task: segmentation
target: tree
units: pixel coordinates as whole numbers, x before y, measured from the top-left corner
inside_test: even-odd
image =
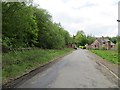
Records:
[[[44,9],[33,6],[31,2],[27,2],[27,0],[25,3],[21,2],[11,2],[13,3],[7,2],[3,2],[3,11],[2,9],[3,17],[3,25],[2,23],[3,33],[2,37],[3,39],[3,44],[1,44],[5,47],[10,48],[30,47],[35,46],[37,47],[51,49],[57,49],[64,48],[65,44],[71,43],[72,40],[68,32],[62,27],[60,23],[58,24],[53,22],[52,20],[52,16]]]
[[[111,41],[116,44],[117,42],[117,37],[114,37],[110,38]]]
[[[25,3],[21,2],[2,2],[2,8],[3,22],[2,27],[3,31],[2,29],[3,46],[10,48],[15,48],[24,47],[33,46],[31,45],[35,43],[34,42],[37,38],[37,34],[38,30],[37,28],[37,24],[35,20],[35,17],[33,15],[33,10],[31,6],[27,6]]]
[[[88,35],[87,38],[87,44],[91,45],[95,40],[95,37],[91,35]]]
[[[75,42],[77,45],[78,46],[83,46],[87,43],[87,39],[85,33],[82,31],[78,31],[75,37]]]

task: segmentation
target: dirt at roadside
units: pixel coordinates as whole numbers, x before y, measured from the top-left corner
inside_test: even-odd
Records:
[[[104,59],[103,59],[99,56],[87,50],[86,51],[88,54],[89,52],[88,57],[92,58],[92,60],[96,60],[94,61],[99,62],[104,65],[108,68],[118,76],[119,75],[118,72],[118,65],[116,64],[114,64]]]
[[[96,62],[98,64],[102,63],[100,64],[102,64],[115,74],[116,76],[120,78],[119,69],[120,71],[120,66],[117,65],[119,64],[114,64],[108,61],[93,53],[87,50],[85,50],[85,51],[87,55],[86,56],[90,58]],[[105,69],[102,69],[105,67],[101,68],[101,70],[104,74],[106,76],[110,76],[108,77],[107,78],[112,81],[118,85],[119,88],[120,86],[120,85],[119,81],[120,83],[119,79],[112,75],[109,75],[112,73],[107,73]]]

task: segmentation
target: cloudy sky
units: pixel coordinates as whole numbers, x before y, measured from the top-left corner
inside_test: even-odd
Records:
[[[39,5],[40,5],[41,8],[47,9],[48,12],[52,15],[53,19],[54,22],[58,23],[60,22],[63,27],[72,35],[74,34],[75,35],[78,30],[83,30],[87,35],[90,34],[91,34],[97,37],[104,36],[116,36],[118,33],[118,22],[116,21],[118,18],[118,1],[120,0],[34,0],[35,3]]]

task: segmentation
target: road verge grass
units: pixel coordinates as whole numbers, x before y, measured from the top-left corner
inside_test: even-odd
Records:
[[[113,50],[89,50],[92,52],[96,54],[104,59],[108,60],[108,61],[113,63],[116,64],[120,64],[120,61],[118,59],[118,52]]]
[[[62,56],[73,50],[74,49],[66,48],[62,50],[54,50],[50,49],[52,50],[46,49],[48,50],[38,49],[26,50],[22,51],[18,51],[6,53],[3,54],[2,59],[2,73],[3,83],[5,83],[9,81],[9,80],[13,80],[15,78],[25,74],[25,73],[30,71],[49,62],[53,60],[58,57]]]

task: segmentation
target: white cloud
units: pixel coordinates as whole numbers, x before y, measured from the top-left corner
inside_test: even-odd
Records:
[[[114,36],[118,34],[118,24],[116,20],[118,19],[118,4],[117,4],[119,0],[34,0],[35,3],[40,5],[40,7],[41,7],[48,10],[49,13],[53,16],[53,20],[58,23],[59,21],[63,27],[71,33],[69,34],[77,34],[75,33],[79,30],[85,30],[83,31],[87,34],[91,34],[97,36],[103,36],[101,35],[108,36]]]

